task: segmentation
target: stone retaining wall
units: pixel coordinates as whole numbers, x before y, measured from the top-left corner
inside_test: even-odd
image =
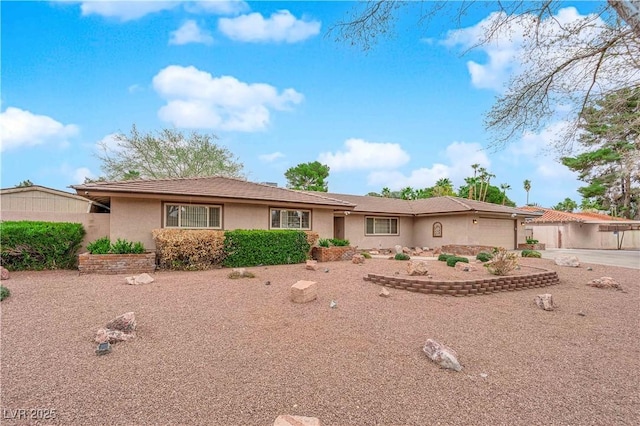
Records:
[[[80,274],[129,274],[150,273],[155,271],[156,265],[156,256],[155,252],[140,254],[112,254],[94,255],[87,253],[80,254],[79,257],[78,267]]]
[[[471,280],[447,281],[401,278],[397,276],[387,276],[375,274],[368,274],[364,280],[388,287],[429,294],[460,296],[465,296],[494,293],[501,291],[509,291],[543,287],[558,284],[559,280],[557,272],[540,269],[542,271],[526,275],[498,276],[491,278]]]
[[[344,260],[351,260],[353,256],[357,251],[355,247],[337,246],[331,247],[313,247],[311,255],[313,259],[319,262],[339,261]]]

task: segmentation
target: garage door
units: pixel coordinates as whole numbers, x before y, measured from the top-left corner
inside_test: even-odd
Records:
[[[515,223],[513,219],[501,219],[487,218],[479,217],[480,244],[498,247],[503,247],[510,250],[515,248],[514,239],[515,241],[515,233],[514,229]]]

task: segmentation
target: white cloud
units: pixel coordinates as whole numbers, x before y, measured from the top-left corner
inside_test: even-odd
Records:
[[[220,15],[233,15],[245,12],[250,9],[248,4],[242,0],[206,0],[202,1],[189,2],[185,5],[185,9],[189,12],[194,13],[210,13]]]
[[[345,151],[339,151],[335,153],[326,152],[319,154],[318,161],[329,166],[332,171],[362,169],[390,169],[395,168],[407,163],[410,159],[409,155],[396,143],[384,143],[370,142],[360,139],[351,138],[345,141],[344,145],[346,149]]]
[[[286,110],[303,101],[303,95],[290,88],[279,92],[277,88],[265,83],[245,83],[231,76],[215,77],[192,66],[187,67],[172,65],[161,70],[153,79],[153,86],[157,93],[167,100],[167,104],[160,109],[158,114],[161,119],[178,127],[193,128],[206,128],[233,131],[253,132],[265,129],[270,121],[270,110]]]
[[[273,152],[275,153],[265,154],[259,155],[259,159],[263,162],[267,163],[271,163],[275,161],[280,158],[284,158],[285,156],[283,153],[279,152]]]
[[[0,113],[0,134],[2,134],[0,151],[18,148],[22,146],[34,146],[49,142],[66,143],[66,138],[74,136],[78,134],[79,130],[77,126],[72,124],[65,125],[48,116],[34,114],[28,111],[13,107],[9,107],[4,112]]]
[[[511,76],[525,72],[529,69],[540,68],[540,63],[544,62],[543,66],[551,68],[575,54],[583,50],[587,41],[597,39],[598,34],[607,30],[607,25],[602,19],[580,14],[574,7],[567,7],[559,10],[557,14],[538,23],[537,16],[530,14],[519,15],[495,32],[491,40],[480,46],[474,47],[485,38],[486,30],[495,21],[504,17],[504,12],[495,12],[474,26],[457,30],[449,31],[442,44],[451,47],[458,46],[462,48],[482,52],[487,56],[486,62],[467,61],[467,65],[473,85],[478,88],[490,89],[501,92],[505,89],[507,82]],[[566,75],[567,83],[571,86],[577,82],[588,84],[588,80],[577,71]],[[577,23],[592,20],[578,34],[571,37],[562,37],[566,32],[565,28],[577,28]],[[533,28],[537,28],[542,37],[553,42],[544,43],[542,47],[535,45]],[[617,79],[615,75],[609,75],[602,69],[600,83],[608,79]],[[609,63],[617,60],[609,58]],[[608,68],[616,68],[613,64]]]
[[[82,15],[85,16],[93,14],[109,18],[114,18],[124,22],[141,18],[146,15],[172,9],[180,5],[181,2],[175,1],[142,1],[120,0],[96,0],[82,2],[81,7]]]
[[[392,171],[377,171],[373,172],[368,175],[368,185],[376,187],[388,187],[392,190],[398,190],[405,187],[410,186],[414,188],[423,188],[433,186],[440,178],[449,178],[456,187],[464,184],[464,178],[474,175],[473,174],[472,164],[479,164],[487,169],[491,163],[479,143],[452,142],[446,149],[444,154],[447,159],[447,164],[439,163],[434,163],[431,167],[427,167],[413,170],[407,175],[396,170]]]
[[[200,28],[194,20],[188,20],[178,29],[170,33],[169,45],[182,45],[192,43],[212,44],[214,40],[210,33]]]
[[[105,136],[99,141],[96,144],[96,149],[102,151],[104,146],[108,152],[113,152],[118,151],[121,149],[118,144],[120,142],[116,139],[117,133],[113,133]]]
[[[97,177],[89,168],[83,167],[82,167],[75,169],[72,173],[72,177],[74,182],[77,183],[83,183],[85,180],[85,178],[94,179],[98,178]]]
[[[232,18],[219,18],[219,30],[231,39],[246,42],[278,42],[295,43],[316,35],[320,32],[321,24],[319,21],[311,20],[304,18],[298,19],[285,9],[272,14],[267,20],[259,13],[253,13]]]

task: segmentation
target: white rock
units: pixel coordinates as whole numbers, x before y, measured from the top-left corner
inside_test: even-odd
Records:
[[[379,294],[379,296],[386,298],[389,298],[391,296],[389,291],[388,291],[384,286]]]
[[[579,267],[580,265],[579,259],[575,256],[558,256],[554,258],[555,264],[560,266],[575,267]]]
[[[541,294],[536,296],[535,298],[535,302],[537,306],[546,311],[550,311],[555,310],[556,306],[553,301],[552,295],[547,293],[548,294]]]
[[[454,350],[431,339],[427,339],[423,349],[425,353],[430,359],[438,364],[443,368],[451,369],[455,371],[461,371],[462,367],[458,361],[456,352]]]

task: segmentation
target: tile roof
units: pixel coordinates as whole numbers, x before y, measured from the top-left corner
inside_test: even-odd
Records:
[[[531,212],[535,212],[542,213],[542,216],[529,221],[529,223],[555,223],[578,222],[586,223],[589,222],[595,223],[612,222],[635,222],[623,218],[615,217],[603,214],[588,212],[584,212],[572,213],[534,206],[526,206],[519,209]]]
[[[299,191],[246,181],[240,179],[214,176],[208,177],[157,179],[148,179],[106,182],[96,182],[71,186],[79,193],[86,193],[87,197],[100,199],[107,193],[151,194],[158,195],[182,195],[267,201],[274,201],[327,206],[351,210],[354,206],[347,201],[331,198],[327,196]]]
[[[480,212],[493,213],[516,214],[521,216],[529,214],[529,212],[507,206],[455,197],[449,196],[412,200],[407,200],[391,198],[331,193],[326,194],[332,198],[344,200],[356,205],[353,212],[417,215],[438,214],[442,213],[463,212],[471,212],[476,211]]]

